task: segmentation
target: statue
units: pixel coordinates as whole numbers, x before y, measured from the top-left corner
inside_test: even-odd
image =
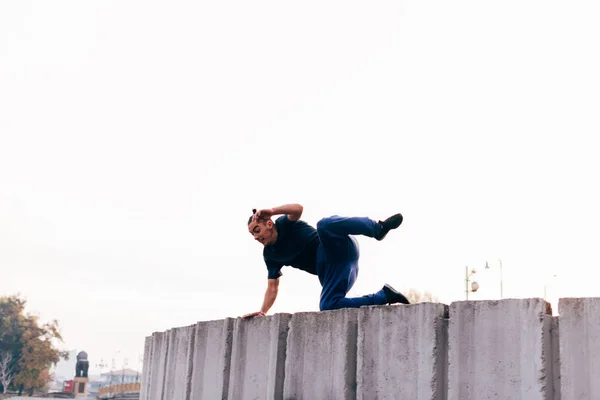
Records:
[[[76,377],[82,377],[87,378],[88,376],[89,362],[87,353],[84,351],[82,351],[77,354],[76,373]]]

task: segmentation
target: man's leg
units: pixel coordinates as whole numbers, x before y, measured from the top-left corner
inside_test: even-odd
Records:
[[[367,217],[348,217],[334,216],[321,219],[317,224],[317,231],[322,243],[327,247],[335,248],[336,250],[340,250],[339,246],[344,243],[339,243],[340,239],[344,239],[349,235],[361,235],[374,238],[378,240],[382,240],[390,230],[398,228],[403,220],[402,215],[398,213],[390,217],[383,221],[375,221]]]
[[[376,293],[356,298],[344,298],[357,279],[358,271],[359,250],[357,241],[349,235],[359,234],[381,240],[390,230],[398,227],[402,221],[402,217],[399,213],[381,222],[376,222],[368,218],[360,217],[344,217],[334,216],[320,220],[317,224],[317,230],[321,243],[318,254],[318,273],[323,289],[321,295],[320,310],[343,308],[354,308],[366,305],[378,305],[398,303],[409,304],[408,299],[388,285]]]
[[[345,296],[355,283],[358,273],[358,246],[353,238],[346,237],[347,254],[346,261],[339,257],[334,261],[327,256],[325,247],[321,246],[318,253],[318,273],[323,288],[321,293],[320,306],[321,311],[338,309],[343,308],[358,308],[365,305],[383,305],[388,303],[388,299],[383,289],[375,293],[360,297],[352,298],[346,298]]]

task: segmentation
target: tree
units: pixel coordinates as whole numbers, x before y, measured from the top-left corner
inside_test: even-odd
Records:
[[[421,293],[411,288],[408,292],[406,296],[408,299],[412,304],[424,302],[432,302],[436,303],[439,302],[439,299],[431,294],[432,293],[428,292]]]
[[[11,354],[10,368],[14,374],[13,384],[32,393],[34,389],[44,388],[51,378],[48,371],[51,366],[57,363],[61,358],[68,359],[68,352],[62,352],[55,347],[54,343],[62,341],[57,320],[42,325],[36,316],[24,314],[25,300],[16,296],[0,297],[0,351]]]
[[[55,324],[47,324],[40,328],[35,325],[26,330],[21,338],[23,346],[17,367],[19,371],[15,377],[15,383],[20,384],[29,389],[41,389],[49,383],[50,376],[46,373],[49,368],[60,360],[61,352],[54,348],[52,343],[52,339],[61,339],[60,335]]]
[[[24,310],[25,302],[17,296],[0,297],[0,352],[3,356],[3,360],[9,360],[5,363],[5,371],[9,371],[12,376],[13,380],[16,373],[16,365],[19,355],[19,340],[21,333],[21,328],[24,318],[23,314]],[[3,391],[7,391],[11,383],[3,384]],[[5,359],[3,355],[8,355]]]
[[[12,381],[14,377],[14,365],[12,362],[13,357],[11,353],[5,352],[0,352],[0,384],[3,388],[3,393],[6,394],[8,390],[8,388]]]

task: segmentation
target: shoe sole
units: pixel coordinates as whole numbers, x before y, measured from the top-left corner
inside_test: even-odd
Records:
[[[390,229],[395,229],[399,227],[402,223],[403,221],[403,217],[401,213],[399,213],[393,216],[394,218],[396,215],[399,216],[399,223],[398,221],[397,225],[394,226]]]
[[[397,225],[390,226],[383,236],[376,238],[376,240],[381,241],[388,235],[391,230],[397,229],[401,225],[403,221],[403,217],[402,214],[398,213],[393,216],[398,215],[400,216],[399,221],[397,224]],[[391,218],[394,216],[390,217]]]

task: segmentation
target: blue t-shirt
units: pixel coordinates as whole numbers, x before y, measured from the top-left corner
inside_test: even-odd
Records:
[[[289,266],[300,269],[312,274],[317,275],[316,266],[316,259],[317,249],[320,243],[316,229],[305,222],[300,220],[291,222],[285,214],[274,221],[278,233],[278,237],[276,243],[265,247],[263,251],[263,255],[268,271],[268,279],[278,279],[282,274],[280,269],[284,266]]]

